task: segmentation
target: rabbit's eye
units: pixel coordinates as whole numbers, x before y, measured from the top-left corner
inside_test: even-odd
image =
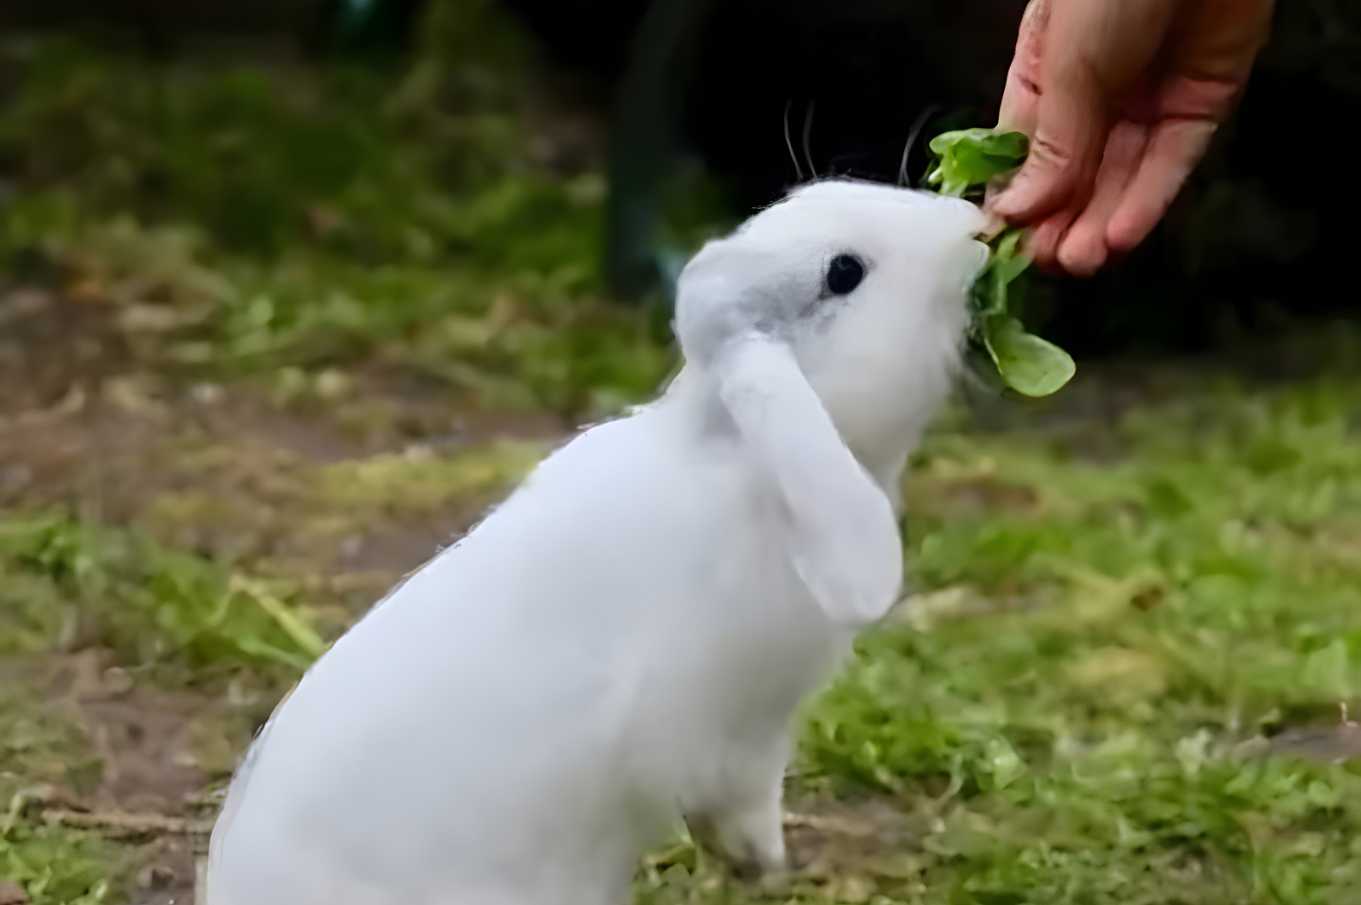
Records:
[[[865,275],[865,264],[856,256],[848,254],[840,254],[833,258],[829,264],[825,280],[826,294],[840,296],[848,295],[858,287]]]

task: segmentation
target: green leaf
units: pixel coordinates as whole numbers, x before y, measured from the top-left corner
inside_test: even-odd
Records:
[[[1020,249],[1020,241],[1023,235],[1022,230],[1014,228],[1006,231],[996,240],[990,263],[999,274],[999,278],[1005,285],[1009,285],[1028,269],[1031,262],[1030,257]]]
[[[1018,319],[1004,314],[989,315],[984,322],[983,338],[987,348],[1002,377],[1009,386],[1026,396],[1041,397],[1053,394],[1063,387],[1076,373],[1075,362],[1065,351],[1051,343],[1026,331]]]
[[[1007,740],[1001,737],[996,737],[986,740],[983,767],[990,776],[992,788],[1004,790],[1027,772],[1027,766],[1025,762]]]
[[[1020,250],[1021,229],[1012,229],[1004,233],[994,242],[988,262],[975,283],[973,297],[975,312],[978,317],[1009,312],[1009,286],[1019,278],[1030,266],[1030,258]]]
[[[931,152],[939,158],[937,166],[928,176],[928,183],[937,187],[942,194],[960,196],[1016,169],[1024,162],[1028,149],[1028,138],[1020,132],[1001,132],[991,129],[968,129],[943,133],[932,140],[929,146]]]
[[[1351,672],[1348,645],[1344,639],[1336,638],[1328,645],[1311,653],[1304,659],[1301,677],[1301,685],[1329,698],[1344,700],[1352,694],[1353,690],[1349,680]]]
[[[937,136],[929,143],[930,150],[939,157],[947,157],[952,153],[968,152],[979,158],[988,158],[1004,168],[1000,172],[1021,166],[1028,152],[1029,140],[1024,133],[1014,131],[1004,132],[995,129],[973,128],[947,132]]]
[[[1070,380],[1076,369],[1072,359],[1065,351],[1026,331],[1011,309],[1014,293],[1010,288],[1026,271],[1032,261],[1022,249],[1023,231],[1010,228],[991,240],[989,260],[972,287],[970,297],[973,319],[970,334],[974,342],[981,341],[1006,385],[1028,396],[1043,396],[1053,394]],[[1021,167],[1029,151],[1029,139],[1022,133],[977,128],[947,132],[935,137],[928,146],[936,158],[926,182],[942,194],[960,197],[985,188],[989,183]]]

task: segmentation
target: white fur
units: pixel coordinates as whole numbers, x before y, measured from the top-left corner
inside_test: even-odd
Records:
[[[855,630],[881,616],[895,600],[901,580],[897,485],[907,456],[949,385],[964,327],[966,289],[984,259],[981,212],[968,203],[881,186],[827,181],[802,188],[699,253],[682,275],[676,327],[688,364],[659,400],[627,417],[592,428],[550,457],[481,526],[421,569],[336,643],[277,710],[239,772],[212,838],[206,905],[617,905],[625,901],[638,856],[687,818],[706,841],[735,859],[775,871],[785,863],[779,807],[791,715],[846,653]],[[821,298],[828,260],[852,252],[869,264],[864,282],[848,296]]]

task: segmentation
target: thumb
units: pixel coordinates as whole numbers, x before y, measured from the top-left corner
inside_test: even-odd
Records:
[[[1043,90],[1039,101],[1029,154],[1024,166],[993,204],[993,210],[1005,219],[1032,222],[1072,203],[1079,202],[1091,191],[1110,124],[1105,102],[1096,80],[1085,75],[1080,78],[1070,77]]]

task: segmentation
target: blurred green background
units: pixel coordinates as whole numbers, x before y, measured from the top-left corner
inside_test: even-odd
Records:
[[[0,904],[190,902],[203,832],[244,743],[307,664],[394,581],[472,523],[570,430],[647,398],[677,364],[668,329],[667,276],[691,248],[794,182],[782,135],[786,108],[820,172],[893,179],[912,120],[933,105],[940,125],[989,123],[1020,11],[1018,2],[683,3],[433,0],[423,3],[109,3],[51,0],[0,8]],[[1055,399],[1028,403],[966,385],[914,460],[906,485],[911,600],[861,643],[853,667],[804,713],[786,828],[802,869],[787,890],[755,890],[733,881],[682,839],[640,866],[640,903],[1353,904],[1361,879],[1361,551],[1361,385],[1350,261],[1354,192],[1344,138],[1361,89],[1361,14],[1342,0],[1288,3],[1243,111],[1154,242],[1095,282],[1046,285],[1032,316],[1079,357],[1079,379]]]

